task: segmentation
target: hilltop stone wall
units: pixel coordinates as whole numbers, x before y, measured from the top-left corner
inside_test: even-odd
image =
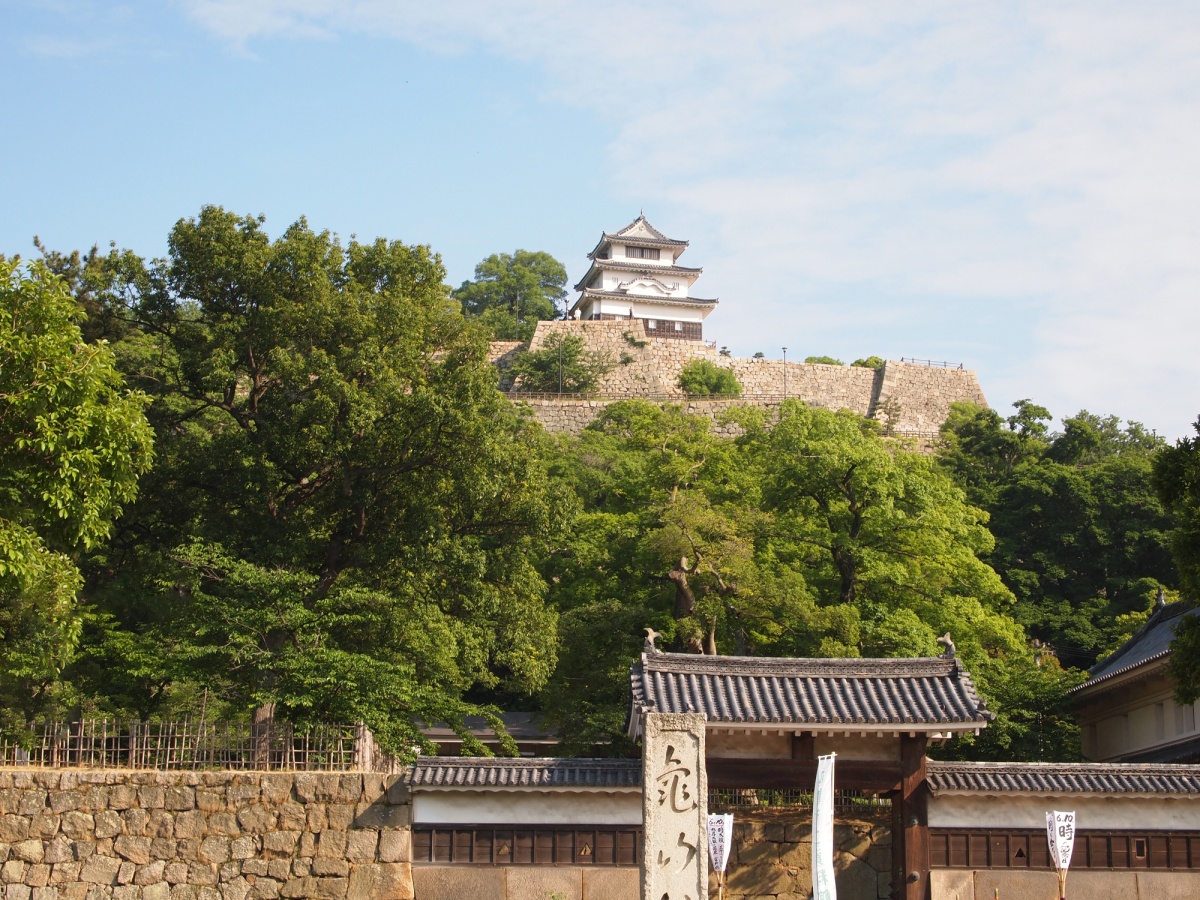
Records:
[[[0,875],[5,900],[327,900],[410,900],[414,897],[411,870],[411,810],[409,794],[401,775],[225,772],[135,772],[120,770],[0,770]]]
[[[858,367],[797,363],[763,359],[720,356],[716,348],[708,343],[647,336],[641,319],[610,321],[540,321],[528,348],[539,351],[553,333],[582,336],[588,351],[608,358],[615,367],[600,380],[595,396],[603,399],[580,400],[567,397],[528,401],[537,419],[550,431],[579,433],[611,401],[632,398],[687,402],[689,411],[714,417],[731,405],[740,404],[776,409],[783,397],[801,399],[815,407],[834,410],[847,409],[865,417],[877,419],[896,432],[927,436],[936,433],[947,417],[951,403],[966,400],[986,406],[987,401],[973,371],[887,361],[881,370]],[[738,401],[688,401],[677,385],[681,368],[698,358],[732,369],[744,389]],[[502,368],[519,352],[519,344],[496,342],[492,355]],[[520,392],[520,383],[511,386]]]

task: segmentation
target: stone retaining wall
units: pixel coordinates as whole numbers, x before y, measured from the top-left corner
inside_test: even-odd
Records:
[[[734,839],[726,874],[725,897],[729,900],[808,900],[812,895],[811,848],[811,811],[784,810],[735,811]],[[891,897],[891,808],[882,808],[878,811],[835,816],[834,834],[837,893],[839,900],[877,900]],[[710,881],[710,893],[716,895],[715,875]]]
[[[835,410],[848,409],[865,417],[880,419],[899,431],[937,433],[953,402],[965,400],[988,405],[973,370],[930,367],[888,360],[880,371],[866,368],[720,356],[717,350],[704,342],[648,337],[640,319],[611,321],[540,321],[530,342],[530,350],[541,350],[550,334],[561,333],[583,336],[588,351],[608,358],[615,367],[599,381],[596,393],[610,399],[601,401],[549,400],[533,403],[535,415],[549,431],[579,433],[605,404],[616,398],[686,399],[678,386],[679,371],[690,361],[700,358],[733,370],[743,388],[740,403],[771,408],[784,396],[803,400],[816,407]],[[514,342],[494,343],[491,355],[503,372],[518,351]],[[509,387],[508,377],[502,377],[502,387]],[[727,405],[732,401],[707,401]]]
[[[294,900],[412,900],[410,797],[401,775],[282,773],[174,773],[80,770],[0,770],[0,874],[5,900]]]

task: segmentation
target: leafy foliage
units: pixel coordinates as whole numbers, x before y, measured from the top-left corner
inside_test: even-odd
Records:
[[[1172,587],[1177,581],[1165,538],[1172,523],[1151,487],[1152,458],[1161,441],[1133,422],[1122,428],[1116,417],[1100,418],[1084,411],[1065,421],[1062,434],[1049,434],[1050,413],[1025,399],[1005,421],[995,411],[957,403],[944,427],[939,463],[961,484],[971,500],[990,512],[996,546],[986,557],[1018,599],[1013,614],[1031,635],[1054,646],[1063,660],[1080,667],[1092,664],[1099,655],[1114,648],[1143,621],[1159,586]]]
[[[1175,516],[1176,526],[1170,536],[1171,547],[1186,594],[1193,603],[1200,594],[1200,418],[1194,426],[1198,436],[1181,438],[1172,446],[1163,448],[1154,460],[1153,481],[1159,497],[1166,508]],[[1200,619],[1192,615],[1181,620],[1171,647],[1172,653],[1168,668],[1176,686],[1176,696],[1180,703],[1192,703],[1200,698]]]
[[[518,391],[578,393],[595,390],[601,378],[616,366],[607,355],[586,350],[584,340],[581,336],[552,332],[538,350],[525,350],[518,354],[510,370],[517,378],[516,384]]]
[[[733,371],[726,367],[717,365],[706,359],[698,358],[690,361],[682,367],[678,377],[678,385],[688,397],[705,397],[714,396],[737,397],[741,395],[742,387]]]
[[[301,220],[272,242],[260,221],[207,206],[196,219],[180,221],[171,232],[169,258],[151,263],[113,256],[108,300],[132,328],[117,349],[127,370],[155,397],[150,413],[159,437],[160,461],[129,524],[93,562],[90,579],[98,613],[93,638],[77,677],[105,703],[104,686],[93,679],[109,663],[136,674],[121,681],[119,701],[150,709],[195,695],[194,684],[210,688],[236,711],[270,703],[292,720],[366,720],[390,747],[406,751],[420,741],[417,721],[460,722],[494,691],[533,692],[555,666],[554,614],[543,603],[544,586],[528,559],[555,523],[556,505],[545,489],[536,428],[518,417],[495,388],[496,372],[486,363],[486,334],[465,321],[442,285],[444,270],[428,248],[381,241],[345,246]]]
[[[878,356],[873,355],[868,357],[855,360],[851,365],[853,367],[860,367],[869,368],[877,370],[882,369],[886,361]]]
[[[465,281],[453,294],[460,301],[465,315],[478,318],[496,340],[530,340],[538,320],[558,319],[567,294],[565,288],[567,277],[565,267],[548,253],[518,250],[511,254],[501,253],[493,254],[475,266],[475,281]]]
[[[975,755],[1007,757],[1070,754],[1072,727],[1053,704],[1078,677],[1064,674],[1053,662],[1038,667],[1021,629],[1008,615],[1013,596],[979,556],[992,548],[984,513],[968,505],[961,491],[925,457],[890,447],[860,418],[788,402],[776,427],[768,428],[759,411],[737,412],[744,434],[736,442],[716,437],[707,419],[686,415],[677,407],[630,401],[612,404],[576,441],[565,441],[565,458],[553,471],[575,491],[583,511],[543,568],[561,615],[562,663],[544,697],[549,715],[563,730],[569,749],[581,751],[619,729],[625,708],[629,660],[637,654],[642,626],[652,626],[677,650],[791,656],[902,656],[936,654],[935,636],[949,630],[1000,718],[974,746]],[[1036,717],[1021,702],[1035,702]]]
[[[818,355],[820,356],[807,356],[804,362],[807,364],[820,364],[842,366],[846,364],[843,361],[829,356]]]
[[[75,599],[82,580],[74,558],[79,551],[97,547],[108,535],[114,519],[136,497],[138,476],[151,465],[152,434],[143,412],[145,397],[125,389],[108,346],[84,343],[78,323],[82,315],[63,284],[42,262],[0,261],[0,657],[0,729],[11,730],[27,723],[51,701],[61,672],[71,659],[79,639],[81,620]]]

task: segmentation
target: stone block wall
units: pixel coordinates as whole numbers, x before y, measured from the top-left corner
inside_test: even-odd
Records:
[[[1200,873],[1191,871],[1150,871],[1070,870],[1067,879],[1067,897],[1091,900],[1194,900],[1200,896]],[[930,900],[993,900],[997,896],[1002,900],[1059,900],[1058,881],[1055,872],[1005,869],[977,870],[955,869],[933,869],[930,879]]]
[[[640,900],[640,873],[637,867],[586,867],[565,865],[545,866],[454,866],[420,865],[413,869],[417,900]]]
[[[797,363],[755,358],[721,357],[716,348],[700,341],[648,337],[640,320],[607,321],[540,321],[530,343],[530,350],[541,349],[550,335],[559,333],[583,336],[588,351],[608,358],[615,367],[601,379],[596,393],[606,400],[581,401],[565,398],[533,403],[534,414],[549,431],[579,433],[612,399],[641,397],[663,400],[686,400],[677,383],[680,370],[694,359],[705,359],[732,370],[743,387],[740,403],[774,409],[783,397],[801,399],[813,406],[833,410],[847,409],[865,417],[879,419],[897,431],[935,434],[946,419],[951,403],[965,400],[988,405],[974,371],[933,367],[890,361],[879,371],[858,367]],[[520,347],[510,342],[496,342],[491,354],[503,371]],[[726,407],[732,401],[705,401],[716,405],[707,411],[692,400],[695,410],[703,415]],[[502,376],[502,387],[509,388],[509,380]]]
[[[411,807],[403,776],[344,773],[130,772],[122,770],[0,770],[0,875],[4,900],[278,900],[411,900]]]
[[[811,846],[811,811],[783,810],[735,811],[734,838],[726,873],[725,897],[729,900],[808,900],[812,895]],[[878,814],[870,812],[836,816],[834,830],[836,880],[838,900],[878,900],[891,897],[891,839],[890,808],[881,808]],[[715,874],[710,881],[710,893],[716,895]]]

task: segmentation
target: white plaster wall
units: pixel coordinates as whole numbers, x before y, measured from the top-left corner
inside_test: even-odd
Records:
[[[465,790],[416,791],[413,795],[413,822],[419,824],[505,824],[556,825],[560,824],[599,825],[640,825],[642,821],[642,796],[640,790],[618,793],[595,791],[556,791],[536,792],[525,789],[481,791]]]
[[[669,304],[655,304],[651,299],[631,297],[627,300],[620,300],[605,298],[598,301],[598,312],[616,315],[620,317],[627,317],[632,307],[635,318],[652,318],[699,322],[704,320],[703,310],[695,307],[678,306]]]
[[[1077,815],[1077,827],[1082,830],[1097,829],[1200,830],[1200,799],[1170,798],[1159,796],[1132,796],[1110,797],[1041,794],[969,795],[944,793],[930,796],[928,803],[929,826],[944,828],[1024,828],[1045,829],[1045,812],[1053,810],[1074,810]]]
[[[1173,700],[1172,686],[1164,680],[1151,690],[1128,691],[1135,698],[1129,702],[1109,704],[1101,717],[1094,707],[1085,711],[1081,717],[1085,738],[1084,753],[1088,758],[1105,761],[1161,746],[1165,746],[1190,737],[1196,733],[1197,705],[1178,707]],[[1090,725],[1095,727],[1094,737],[1090,731]]]

